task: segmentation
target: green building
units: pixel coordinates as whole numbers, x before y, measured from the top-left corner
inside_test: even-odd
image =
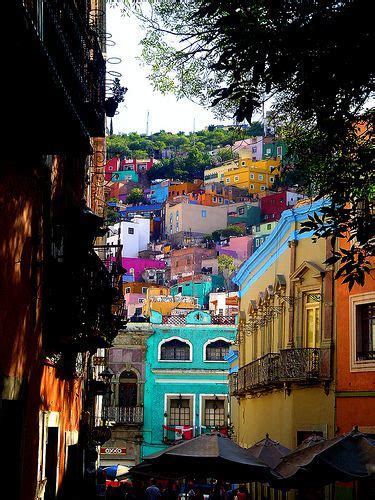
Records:
[[[219,288],[224,286],[224,280],[222,275],[196,275],[184,278],[180,278],[178,283],[172,286],[171,287],[171,294],[173,297],[177,295],[196,297],[199,305],[202,307],[208,307],[209,299],[209,292],[215,291]]]
[[[233,208],[233,212],[228,212],[227,221],[228,225],[241,224],[245,224],[246,228],[250,228],[250,226],[258,225],[261,220],[261,210],[259,206],[249,203],[244,203]]]

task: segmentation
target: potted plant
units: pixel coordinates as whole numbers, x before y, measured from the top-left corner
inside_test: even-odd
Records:
[[[110,90],[112,92],[112,96],[107,98],[104,102],[106,115],[109,117],[113,117],[117,109],[119,103],[124,101],[124,97],[128,89],[122,86],[121,86],[119,78],[114,78],[113,85]]]

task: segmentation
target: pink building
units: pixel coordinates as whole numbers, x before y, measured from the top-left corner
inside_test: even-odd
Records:
[[[126,287],[125,290],[124,297],[125,301],[125,305],[127,313],[127,317],[130,318],[136,314],[141,316],[143,305],[146,299],[146,294],[140,293],[126,293]]]
[[[240,237],[231,237],[228,244],[222,245],[218,245],[217,248],[219,255],[228,255],[233,257],[237,260],[242,262],[246,260],[252,253],[253,243],[252,245],[253,236],[242,236]]]
[[[163,261],[159,260],[136,258],[122,258],[122,265],[126,271],[126,279],[130,281],[127,276],[133,276],[133,281],[142,281],[142,274],[144,270],[149,268],[156,269],[164,269],[167,264]]]

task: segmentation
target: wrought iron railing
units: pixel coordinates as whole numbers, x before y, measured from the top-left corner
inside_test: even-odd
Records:
[[[69,99],[75,106],[82,121],[93,136],[102,136],[104,132],[105,67],[105,63],[96,33],[90,27],[87,12],[78,10],[74,2],[67,0],[24,0],[22,4],[26,15],[32,22],[35,32],[46,52],[50,64],[56,74],[55,78],[67,93]]]
[[[238,393],[238,373],[233,373],[229,375],[229,392],[231,396],[236,396]]]
[[[238,393],[255,392],[269,389],[274,386],[280,385],[290,382],[297,382],[307,383],[325,381],[330,380],[331,376],[330,350],[321,348],[297,348],[293,349],[284,349],[277,353],[269,353],[245,365],[239,369],[238,376]]]
[[[130,424],[143,424],[143,407],[141,406],[130,407],[112,406],[104,406],[102,410],[102,415],[103,419],[113,421],[117,423]]]

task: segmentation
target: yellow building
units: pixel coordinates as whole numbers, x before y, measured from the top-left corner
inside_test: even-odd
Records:
[[[301,202],[295,209],[284,212],[277,226],[265,242],[246,262],[237,273],[233,281],[239,286],[240,302],[240,322],[238,334],[238,375],[233,375],[231,382],[231,395],[236,397],[238,406],[234,405],[232,413],[235,438],[241,446],[248,447],[265,437],[266,433],[289,448],[294,448],[313,432],[329,438],[334,437],[334,399],[332,355],[333,349],[333,284],[332,271],[323,264],[329,249],[329,243],[322,239],[313,244],[309,233],[299,233],[300,224],[307,216],[320,211],[323,201],[306,204]]]
[[[226,185],[231,185],[242,189],[246,189],[250,194],[256,194],[265,192],[272,187],[276,176],[280,171],[280,159],[271,159],[255,161],[248,157],[242,157],[240,153],[240,159],[226,162],[220,166],[205,171],[204,176],[205,185],[214,181],[223,183]]]
[[[246,190],[251,194],[255,194],[264,192],[272,187],[275,180],[275,176],[279,173],[280,165],[280,160],[274,160],[276,159],[254,161],[250,158],[241,158],[236,162],[237,166],[230,167],[224,175],[223,181],[225,185],[232,185]]]
[[[181,313],[185,310],[188,312],[193,309],[198,308],[198,301],[193,297],[184,297],[177,299],[170,295],[169,294],[170,289],[165,287],[163,289],[154,287],[156,288],[149,288],[146,293],[146,298],[142,310],[142,314],[147,317],[150,316],[152,310],[159,312],[164,316],[169,316],[173,311],[179,309]]]

